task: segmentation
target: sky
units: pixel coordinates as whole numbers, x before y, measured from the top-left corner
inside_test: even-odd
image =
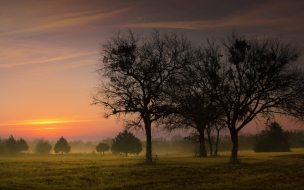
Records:
[[[223,37],[233,30],[247,36],[276,37],[282,34],[284,41],[292,41],[304,49],[304,0],[215,0],[211,1],[205,0],[77,0],[54,0],[50,1],[30,0],[0,0],[0,128],[0,137],[6,138],[10,135],[19,138],[31,139],[36,138],[57,139],[64,135],[68,140],[75,139],[92,139],[96,140],[114,136],[123,129],[123,122],[118,122],[115,117],[108,119],[103,118],[103,111],[101,107],[91,105],[91,94],[98,81],[98,76],[95,71],[100,58],[100,45],[106,43],[108,39],[119,31],[123,32],[127,29],[146,34],[155,29],[162,31],[184,33],[193,41],[198,44],[203,43],[206,38],[214,38]],[[278,118],[285,129],[302,128],[297,124],[291,123],[284,118]],[[256,131],[256,126],[252,125],[244,128],[244,132]],[[156,136],[163,133],[155,129],[152,134]],[[304,62],[303,56],[299,61]],[[140,136],[143,132],[136,132]]]

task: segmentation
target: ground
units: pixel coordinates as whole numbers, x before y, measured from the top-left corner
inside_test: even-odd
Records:
[[[54,155],[46,155],[42,156],[33,154],[27,154],[11,156],[0,156],[0,190],[13,189],[69,189],[73,190],[82,189],[302,189],[304,185],[303,175],[304,165],[304,149],[292,149],[292,151],[287,153],[255,153],[252,151],[240,151],[239,153],[241,164],[235,165],[229,163],[229,152],[220,152],[220,157],[199,158],[189,154],[181,155],[158,155],[154,157],[155,164],[151,165],[145,165],[143,156],[126,156],[106,154],[104,155],[82,154]]]

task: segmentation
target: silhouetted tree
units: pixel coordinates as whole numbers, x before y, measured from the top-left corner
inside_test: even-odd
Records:
[[[43,139],[40,139],[36,140],[36,145],[35,152],[39,154],[49,154],[52,148],[52,147],[48,141]]]
[[[104,152],[109,150],[110,148],[110,146],[108,144],[100,142],[96,147],[96,151],[98,152],[102,152],[104,155]]]
[[[210,86],[209,81],[205,74],[209,72],[206,68],[206,64],[210,64],[210,61],[216,62],[221,58],[218,54],[218,49],[214,48],[212,43],[207,44],[212,47],[199,47],[191,46],[191,51],[187,59],[187,63],[179,73],[171,76],[169,84],[165,90],[166,94],[167,93],[178,109],[175,110],[174,114],[164,120],[167,129],[172,130],[172,129],[181,128],[192,129],[196,131],[199,139],[200,147],[200,157],[207,157],[207,154],[205,146],[205,134],[209,134],[208,137],[211,141],[210,135],[212,123],[215,123],[223,117],[223,111],[214,101],[209,90]],[[210,141],[208,141],[210,146],[211,153],[212,155],[212,145]],[[209,126],[208,131],[205,129]]]
[[[256,140],[255,145],[253,149],[256,152],[289,152],[290,150],[290,145],[288,136],[288,132],[283,130],[281,126],[277,123],[276,122],[272,122],[267,126],[265,130],[256,135]]]
[[[5,140],[1,138],[0,139],[0,155],[2,155],[6,153],[5,146]]]
[[[18,151],[18,147],[17,142],[12,135],[5,141],[5,146],[6,152],[10,154],[15,153],[19,152]]]
[[[229,130],[233,146],[231,156],[231,163],[238,163],[238,146],[239,148],[238,135],[239,131],[245,127],[248,123],[261,117],[274,117],[274,114],[279,113],[294,116],[299,118],[303,118],[303,102],[304,84],[303,71],[299,66],[297,60],[301,53],[300,49],[291,43],[287,44],[283,43],[282,38],[274,39],[261,39],[255,38],[249,39],[233,33],[223,40],[222,44],[217,46],[209,46],[217,52],[219,59],[207,61],[205,64],[207,70],[206,75],[208,82],[207,86],[216,105],[221,107],[225,115],[224,119]]]
[[[16,140],[17,148],[18,152],[25,151],[27,151],[29,148],[28,144],[26,142],[23,138],[20,138],[17,142]]]
[[[118,34],[107,43],[102,46],[102,60],[99,65],[97,71],[100,77],[101,85],[97,87],[92,98],[94,104],[99,104],[111,111],[105,114],[107,118],[112,115],[129,114],[133,120],[127,123],[127,127],[143,127],[146,133],[146,164],[152,163],[152,156],[151,131],[152,123],[172,113],[174,108],[170,101],[165,97],[164,89],[171,75],[175,74],[187,62],[187,58],[190,51],[190,43],[183,35],[171,34],[162,34],[157,31],[153,32],[148,38],[141,38],[130,32],[125,35]]]
[[[131,133],[126,130],[123,130],[125,131],[119,133],[113,140],[113,145],[112,143],[111,151],[115,154],[122,153],[126,154],[126,157],[129,153],[132,154],[139,154],[142,150],[142,145],[141,141],[137,138]]]
[[[54,147],[54,150],[56,154],[60,152],[63,154],[64,153],[69,153],[71,149],[71,148],[65,138],[61,137],[56,143]]]

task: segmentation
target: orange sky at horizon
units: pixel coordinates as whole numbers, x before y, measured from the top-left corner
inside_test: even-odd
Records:
[[[34,0],[20,1],[2,0],[0,8],[0,128],[0,138],[7,138],[10,134],[17,138],[48,138],[55,139],[63,136],[69,139],[102,139],[108,137],[112,137],[123,130],[123,122],[117,122],[115,117],[108,119],[102,117],[103,108],[96,106],[92,106],[90,96],[97,81],[98,75],[94,72],[100,56],[100,44],[104,43],[113,35],[119,31],[124,31],[128,28],[146,34],[155,28],[163,31],[184,33],[196,43],[202,43],[206,37],[223,37],[233,29],[236,29],[239,33],[251,36],[257,35],[271,37],[283,34],[284,40],[296,42],[299,46],[304,47],[303,2],[296,0],[245,1],[239,0],[226,1],[222,0],[208,1],[194,0],[190,2],[185,0],[147,1],[136,0],[126,1],[93,0],[89,1],[75,0],[66,0],[42,1]],[[299,128],[300,124],[291,124],[285,119],[281,119],[283,124],[290,128]],[[255,123],[243,130],[254,132],[256,131]],[[155,136],[159,135],[163,132],[154,132]]]

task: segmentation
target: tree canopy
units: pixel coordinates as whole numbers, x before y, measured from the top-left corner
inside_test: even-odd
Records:
[[[96,151],[99,152],[105,153],[104,152],[109,150],[110,148],[110,146],[108,144],[101,142],[96,146]]]
[[[38,139],[37,141],[36,139],[36,143],[35,152],[39,154],[49,154],[51,151],[52,147],[50,143],[46,140],[42,139]]]
[[[27,151],[29,148],[26,142],[23,138],[18,139],[20,140],[15,140],[15,138],[11,135],[9,138],[4,141],[4,150],[5,152],[10,154],[19,152],[23,151]]]
[[[131,133],[126,130],[123,130],[125,131],[119,133],[113,140],[113,144],[112,145],[111,150],[114,154],[123,153],[127,155],[130,154],[139,154],[142,150],[142,145],[141,141],[137,138]]]
[[[23,138],[21,138],[15,143],[17,143],[18,151],[19,152],[23,151],[27,151],[29,148],[28,144],[26,142]]]
[[[62,154],[65,153],[69,153],[71,149],[71,148],[65,138],[61,137],[56,143],[54,147],[54,150],[56,154],[61,152]]]

